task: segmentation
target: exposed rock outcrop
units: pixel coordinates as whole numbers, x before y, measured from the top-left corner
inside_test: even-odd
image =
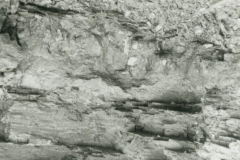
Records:
[[[28,160],[37,159],[70,160],[97,160],[102,159],[117,160],[176,160],[180,159],[233,160],[240,160],[240,97],[239,86],[240,74],[239,70],[240,62],[240,0],[201,0],[197,1],[175,0],[151,0],[147,1],[133,0],[124,0],[120,1],[106,0],[97,1],[91,0],[86,1],[68,0],[0,0],[0,120],[1,159],[7,160],[24,159]]]

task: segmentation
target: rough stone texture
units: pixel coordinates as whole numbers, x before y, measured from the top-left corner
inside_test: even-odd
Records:
[[[1,150],[0,148],[1,153],[0,158],[2,159],[21,160],[19,159],[30,160],[48,160],[46,159],[56,160],[63,159],[63,158],[68,156],[71,154],[71,150],[67,149],[66,147],[60,146],[55,146],[51,145],[47,146],[35,147],[28,145],[17,145],[10,143],[1,143],[0,145]]]
[[[102,159],[117,160],[177,160],[181,159],[198,160],[204,159],[209,160],[240,160],[240,93],[239,89],[240,69],[240,0],[150,0],[146,1],[136,0],[123,0],[119,1],[107,0],[96,1],[92,0],[85,1],[69,0],[0,0],[0,139],[1,159],[8,160],[23,159],[30,160],[34,159],[69,160],[98,160]]]

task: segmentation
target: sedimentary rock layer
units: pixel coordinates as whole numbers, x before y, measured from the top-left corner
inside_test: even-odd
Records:
[[[1,159],[7,160],[24,159],[29,160],[38,159],[67,160],[98,160],[102,159],[117,160],[165,160],[194,159],[219,160],[223,159],[232,160],[240,160],[240,100],[239,84],[240,32],[240,0],[199,0],[195,1],[179,0],[150,0],[146,1],[134,0],[124,0],[120,1],[106,0],[97,1],[57,0],[0,0],[0,139]]]

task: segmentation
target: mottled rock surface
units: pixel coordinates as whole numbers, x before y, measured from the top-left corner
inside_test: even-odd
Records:
[[[0,159],[7,160],[100,160],[104,159],[117,160],[240,160],[240,154],[240,53],[240,0],[150,0],[146,1],[138,0],[87,0],[83,1],[71,0],[0,0],[0,141]]]

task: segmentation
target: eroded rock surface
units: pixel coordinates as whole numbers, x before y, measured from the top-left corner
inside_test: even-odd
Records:
[[[0,0],[0,123],[1,159],[7,160],[24,159],[28,160],[37,159],[66,160],[98,160],[102,159],[117,160],[177,160],[181,159],[198,160],[240,160],[240,93],[239,88],[240,68],[240,0],[200,0],[196,1],[178,0],[151,0],[147,1],[133,0],[124,0],[120,1],[106,0],[97,1],[91,0],[86,1],[66,0],[61,1],[53,0]]]

